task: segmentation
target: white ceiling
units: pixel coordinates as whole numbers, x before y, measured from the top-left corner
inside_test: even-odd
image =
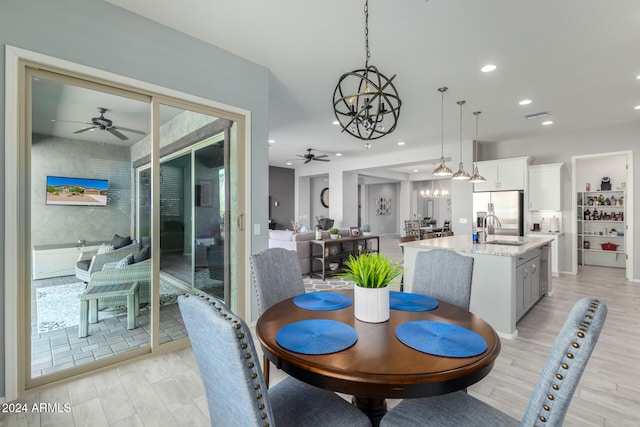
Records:
[[[503,0],[371,0],[369,6],[370,63],[388,76],[398,74],[394,81],[403,102],[399,124],[394,133],[372,142],[373,148],[365,152],[361,141],[342,133],[333,125],[332,96],[339,77],[344,73],[362,67],[365,61],[363,0],[326,0],[319,2],[292,0],[251,0],[233,1],[211,0],[155,0],[152,8],[147,0],[106,0],[112,3],[265,66],[271,71],[269,137],[277,141],[270,147],[270,164],[278,167],[310,147],[333,156],[337,151],[358,158],[431,144],[440,145],[440,86],[450,87],[445,99],[445,142],[459,141],[459,108],[455,101],[466,99],[463,138],[471,140],[475,133],[473,111],[480,110],[480,139],[486,141],[504,141],[635,121],[640,117],[640,79],[640,57],[636,47],[640,38],[640,3],[636,0],[547,0],[525,1]],[[541,120],[526,120],[523,115],[547,110],[554,125],[541,127]],[[491,73],[481,73],[479,68],[488,63],[497,64],[497,70]],[[533,100],[529,106],[519,106],[518,102],[526,97]],[[406,142],[404,149],[397,146],[398,140]]]

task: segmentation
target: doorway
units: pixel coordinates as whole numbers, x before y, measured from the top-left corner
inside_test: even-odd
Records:
[[[632,152],[613,152],[573,157],[572,162],[573,175],[572,180],[573,195],[572,200],[572,212],[574,236],[572,240],[573,266],[574,274],[579,273],[581,267],[585,265],[620,268],[625,269],[625,275],[630,281],[633,276],[633,175]]]

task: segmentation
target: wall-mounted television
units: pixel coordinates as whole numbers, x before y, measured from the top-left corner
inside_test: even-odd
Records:
[[[107,200],[108,180],[100,179],[81,178],[54,176],[47,176],[46,185],[46,205],[53,205],[86,206],[107,206]]]

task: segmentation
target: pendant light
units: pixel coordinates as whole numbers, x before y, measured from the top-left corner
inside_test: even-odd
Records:
[[[474,175],[470,178],[468,182],[473,183],[481,183],[486,181],[484,177],[479,173],[477,162],[477,155],[478,133],[478,117],[481,113],[481,111],[477,111],[473,113],[476,119],[476,135],[474,143],[475,144],[474,153],[475,164]]]
[[[460,159],[459,168],[457,172],[453,174],[452,179],[457,180],[469,180],[470,176],[464,169],[462,159],[462,122],[463,124],[462,107],[467,102],[463,100],[456,103],[460,106]]]
[[[364,68],[359,69],[343,74],[340,78],[333,95],[333,107],[335,116],[342,128],[342,132],[346,132],[352,136],[365,141],[364,148],[369,149],[372,145],[367,141],[380,138],[394,131],[397,125],[402,103],[393,82],[396,75],[388,78],[374,66],[369,64],[370,57],[368,21],[369,15],[368,0],[366,0],[364,8],[365,22],[365,45],[366,55]]]
[[[433,175],[438,176],[446,177],[450,177],[453,173],[451,169],[446,165],[444,157],[444,93],[449,89],[446,87],[442,87],[437,90],[441,93],[441,154],[440,165],[433,171]]]

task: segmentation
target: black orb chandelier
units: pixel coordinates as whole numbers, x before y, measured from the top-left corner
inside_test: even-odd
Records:
[[[380,138],[394,131],[400,115],[401,100],[393,83],[394,75],[389,79],[374,66],[369,64],[370,55],[368,35],[368,0],[366,0],[364,8],[365,22],[365,34],[366,56],[365,67],[343,74],[340,78],[334,92],[333,99],[334,113],[342,129],[351,135],[362,140],[372,140]],[[371,144],[367,143],[364,147],[369,148]]]

